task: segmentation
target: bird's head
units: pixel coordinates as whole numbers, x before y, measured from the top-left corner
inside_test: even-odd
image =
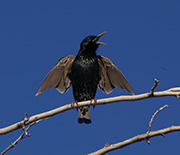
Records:
[[[107,44],[98,41],[100,37],[106,33],[106,31],[102,33],[97,36],[89,36],[87,37],[82,41],[80,47],[81,45],[81,50],[84,49],[82,50],[87,50],[88,49],[93,51],[97,49],[99,45],[105,45]]]

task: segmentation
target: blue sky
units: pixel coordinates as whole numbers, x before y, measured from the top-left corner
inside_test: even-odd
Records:
[[[41,1],[36,0],[28,1],[24,1],[0,0],[0,7],[0,83],[1,87],[0,92],[0,128],[4,127],[23,119],[24,113],[27,112],[29,116],[50,110],[74,101],[72,94],[72,89],[63,95],[59,93],[54,89],[48,90],[36,97],[34,95],[45,76],[61,57],[71,54],[76,55],[79,49],[80,43],[87,35],[97,35],[104,31],[108,32],[100,39],[108,45],[99,47],[97,54],[106,56],[112,60],[125,75],[133,88],[137,94],[143,93],[149,91],[154,82],[154,78],[160,79],[160,83],[156,90],[157,91],[180,86],[179,60],[180,56],[180,2],[177,0],[166,0],[162,1],[158,0],[146,1],[141,0],[115,1],[97,1],[93,0],[89,1],[60,1],[56,0],[48,1],[47,0]],[[31,128],[29,132],[32,136],[21,141],[12,149],[6,154],[10,155],[23,154],[29,155],[36,154],[64,154],[68,155],[75,154],[86,154],[101,148],[108,142],[111,144],[122,141],[147,131],[149,121],[153,113],[162,106],[166,104],[171,106],[164,110],[157,115],[152,125],[152,130],[156,130],[174,125],[180,125],[180,101],[173,97],[165,97],[138,101],[115,103],[96,107],[93,111],[91,107],[91,115],[93,123],[89,125],[81,124],[76,123],[78,115],[75,109],[68,111],[41,122]],[[123,154],[159,154],[168,155],[174,153],[179,154],[179,144],[180,132],[167,134],[166,138],[158,137],[150,139],[151,144],[147,145],[144,141],[110,153],[110,155]],[[2,151],[22,133],[22,129],[0,137],[0,151]],[[109,96],[98,89],[96,99],[130,94],[127,92],[116,88]]]

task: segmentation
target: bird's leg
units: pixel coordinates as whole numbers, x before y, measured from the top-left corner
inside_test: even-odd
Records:
[[[74,100],[71,104],[71,105],[73,108],[74,109],[75,108],[75,104],[78,105],[77,99],[75,102]]]
[[[91,98],[91,104],[94,100],[93,106],[93,110],[95,107],[96,102],[97,104],[97,99],[93,98],[92,100]]]

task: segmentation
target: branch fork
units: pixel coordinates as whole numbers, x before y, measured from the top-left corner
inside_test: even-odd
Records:
[[[30,119],[28,118],[27,117],[27,111],[24,116],[24,118],[23,122],[21,122],[17,124],[19,128],[22,128],[23,129],[23,133],[12,143],[2,152],[1,153],[0,155],[2,155],[15,146],[18,142],[24,138],[30,137],[31,135],[30,133],[29,135],[27,131],[30,129],[31,125],[32,126],[42,120],[43,119],[35,121],[29,124],[29,125],[26,129],[26,124],[25,123]]]
[[[172,88],[171,88],[167,90],[156,92],[154,92],[154,90],[157,86],[159,82],[156,78],[155,82],[149,93],[147,93],[136,95],[112,97],[113,98],[98,99],[96,102],[96,99],[92,101],[84,101],[80,102],[72,107],[71,104],[68,104],[52,110],[42,113],[34,115],[28,118],[27,117],[27,113],[25,113],[24,118],[25,119],[21,121],[4,128],[0,128],[0,135],[6,134],[15,130],[22,128],[24,131],[15,142],[11,143],[11,145],[2,152],[1,155],[2,155],[8,150],[13,147],[22,139],[31,135],[26,132],[28,131],[30,127],[42,120],[43,120],[68,110],[84,106],[89,106],[102,105],[115,102],[130,101],[145,99],[152,97],[156,97],[173,96],[180,98],[180,87]],[[111,150],[118,149],[126,146],[132,143],[143,140],[146,140],[147,143],[150,144],[149,138],[160,135],[162,135],[164,138],[166,133],[169,133],[175,131],[180,131],[180,126],[174,126],[156,131],[151,131],[151,125],[156,114],[165,108],[169,105],[165,105],[155,112],[151,118],[148,129],[147,133],[140,135],[134,137],[123,142],[122,142],[110,145],[108,142],[104,147],[104,149],[100,149],[100,150],[94,153],[92,153],[93,155],[100,151],[101,152],[105,153],[110,151]],[[26,129],[26,125],[30,125],[27,127]],[[100,154],[102,153],[98,153],[98,155]]]

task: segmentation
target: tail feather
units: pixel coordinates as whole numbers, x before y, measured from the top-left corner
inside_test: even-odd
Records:
[[[88,124],[92,122],[90,116],[90,110],[89,106],[84,106],[86,107],[81,107],[77,110],[79,111],[78,123],[84,123]]]

